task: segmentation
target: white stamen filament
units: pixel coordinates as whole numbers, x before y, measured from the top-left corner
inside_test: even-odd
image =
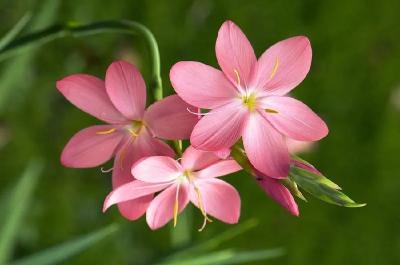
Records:
[[[187,111],[192,114],[199,116],[202,116],[210,114],[208,113],[194,112],[192,111],[188,108],[187,107]]]
[[[101,169],[100,169],[102,173],[108,173],[112,171],[113,169],[113,167],[112,167],[109,169],[104,169],[102,166]]]

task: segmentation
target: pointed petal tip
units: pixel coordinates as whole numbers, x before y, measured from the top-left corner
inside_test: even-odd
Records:
[[[300,35],[292,37],[295,38],[299,40],[304,41],[308,43],[310,43],[310,41],[308,37],[304,35]]]
[[[237,25],[231,20],[229,19],[225,21],[222,23],[222,26],[226,25],[230,26],[231,25]]]
[[[142,75],[138,68],[132,63],[122,60],[111,62],[106,71],[105,80],[105,86],[107,94],[109,98],[117,110],[129,120],[142,119],[144,113],[146,101],[146,85]]]
[[[315,138],[311,140],[311,142],[315,142],[320,140],[326,137],[329,133],[329,129],[327,125],[324,120],[320,119],[321,120],[320,124],[319,135],[315,135]]]
[[[146,222],[151,230],[154,231],[162,227],[164,225],[157,224],[157,222],[155,222],[154,217],[153,219],[147,211],[146,213]]]
[[[61,93],[63,86],[63,79],[58,80],[56,81],[56,85],[57,91],[58,89]]]
[[[64,153],[63,151],[60,157],[60,161],[61,165],[63,165],[65,167],[69,168],[73,168],[73,166],[69,164],[67,160],[66,161]]]
[[[65,152],[64,153],[65,148],[61,154],[60,159],[60,161],[61,165],[67,168],[77,168],[75,169],[84,168],[92,168],[97,166],[87,166],[81,165],[75,161],[68,158],[69,155]]]
[[[240,210],[236,216],[235,216],[230,220],[226,220],[227,222],[225,223],[232,224],[237,224],[239,222],[240,218]]]
[[[102,212],[105,213],[109,207],[110,208],[112,205],[112,203],[110,203],[110,199],[111,193],[108,195],[107,196],[103,204]]]
[[[148,219],[147,221],[147,217],[146,216],[146,220],[149,227],[152,231],[154,231],[160,228],[161,227],[157,226],[153,223],[151,223]]]
[[[296,217],[299,217],[300,215],[299,209],[298,208],[296,204],[296,207],[292,209],[289,210],[290,214],[291,214]]]

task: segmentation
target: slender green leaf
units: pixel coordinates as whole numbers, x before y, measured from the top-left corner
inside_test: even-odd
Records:
[[[160,61],[160,56],[157,42],[151,31],[146,27],[138,22],[126,20],[109,20],[107,21],[99,21],[86,25],[81,25],[77,23],[68,23],[56,25],[28,34],[12,41],[0,50],[0,61],[5,59],[18,53],[44,44],[56,39],[69,36],[79,37],[108,32],[122,33],[142,36],[146,42],[151,55],[152,67],[152,81],[150,86],[153,88],[153,97],[156,101],[162,99],[163,96]],[[51,2],[59,3],[59,1],[52,0]]]
[[[32,13],[28,12],[16,23],[12,29],[7,32],[5,36],[0,39],[0,50],[4,48],[6,46],[13,40],[15,39],[18,34],[22,31],[30,20],[31,16],[31,14]]]
[[[186,257],[191,256],[198,253],[208,252],[214,250],[225,242],[229,241],[236,237],[257,226],[259,221],[255,219],[250,219],[229,229],[210,239],[192,246],[188,248],[183,249],[169,256],[168,260],[176,259],[180,259]]]
[[[68,242],[53,247],[28,257],[22,259],[15,262],[11,263],[11,265],[50,265],[59,263],[68,259],[80,253],[102,240],[109,236],[117,231],[117,225],[111,225],[109,226],[89,234]]]
[[[5,209],[4,219],[1,227],[0,228],[0,264],[5,264],[8,260],[12,252],[19,229],[25,213],[32,198],[33,192],[43,168],[43,162],[34,159],[28,166],[9,197],[2,208]]]
[[[250,264],[250,262],[265,260],[275,258],[283,255],[284,253],[283,249],[280,248],[276,249],[266,250],[244,251],[226,250],[218,251],[210,253],[204,255],[200,255],[184,259],[176,260],[171,260],[159,263],[156,265],[219,265],[242,264]]]
[[[321,175],[315,174],[305,169],[294,166],[292,166],[289,175],[292,180],[296,183],[303,189],[312,195],[319,199],[329,203],[341,206],[348,207],[362,207],[367,204],[360,204],[355,202],[342,192],[341,192],[339,187],[334,183],[325,177]]]
[[[10,108],[10,99],[15,100],[16,97],[22,98],[26,96],[26,91],[29,87],[26,81],[26,76],[31,70],[33,61],[35,57],[35,52],[30,52],[15,58],[9,62],[0,75],[0,116],[5,110]],[[60,4],[60,0],[47,0],[42,2],[40,10],[33,17],[31,23],[29,23],[29,30],[33,30],[44,27],[51,23],[55,19],[57,12],[56,12]],[[11,43],[19,43],[19,40],[25,38],[23,37],[11,40],[5,47],[0,48],[0,60],[8,58],[7,54],[9,55],[18,54],[20,50],[18,49],[10,49],[14,45]]]

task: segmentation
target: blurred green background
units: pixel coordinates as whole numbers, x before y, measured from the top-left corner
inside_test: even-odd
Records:
[[[313,50],[312,68],[306,79],[292,94],[305,102],[324,118],[330,127],[330,134],[304,157],[337,183],[356,201],[369,203],[365,208],[349,209],[326,204],[310,197],[308,203],[299,202],[301,213],[300,218],[292,217],[268,198],[252,179],[242,173],[226,179],[237,187],[242,197],[242,209],[241,222],[253,218],[259,220],[257,227],[223,244],[220,248],[255,249],[283,247],[287,253],[279,258],[250,264],[326,265],[341,264],[400,264],[400,254],[399,174],[400,128],[400,24],[399,20],[400,0],[372,1],[355,0],[299,1],[231,1],[190,0],[170,1],[110,1],[0,0],[0,34],[5,34],[29,10],[33,16],[26,33],[60,22],[73,21],[85,23],[106,19],[130,19],[143,23],[154,32],[160,47],[165,94],[173,93],[168,78],[169,67],[179,60],[194,60],[217,66],[214,51],[217,30],[224,20],[231,19],[241,27],[252,43],[258,56],[274,42],[296,35],[305,35],[310,38]],[[71,73],[83,72],[103,77],[106,67],[114,60],[123,58],[136,63],[149,81],[149,57],[142,39],[124,35],[106,33],[84,38],[64,38],[17,55],[0,63],[0,197],[4,202],[31,158],[41,157],[46,164],[18,234],[17,243],[13,257],[17,259],[114,222],[121,224],[121,229],[115,236],[107,238],[64,264],[149,264],[171,252],[171,225],[152,233],[143,219],[133,223],[123,220],[115,208],[105,214],[101,213],[103,199],[110,189],[110,174],[102,174],[99,168],[76,170],[60,166],[59,157],[64,145],[73,134],[80,129],[99,122],[69,104],[55,89],[55,81]],[[215,237],[231,227],[217,222],[211,223],[202,233],[196,232],[202,221],[197,211],[192,211],[193,218],[190,230],[191,243]],[[0,210],[0,219],[7,217]]]

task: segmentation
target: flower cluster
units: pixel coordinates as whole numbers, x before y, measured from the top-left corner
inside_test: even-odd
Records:
[[[106,72],[105,81],[93,76],[82,74],[71,75],[57,82],[57,89],[76,107],[107,123],[86,128],[74,135],[62,152],[61,161],[66,167],[82,168],[99,166],[114,157],[112,172],[113,190],[104,201],[104,211],[116,203],[124,218],[135,220],[145,214],[148,225],[153,229],[159,229],[171,220],[176,224],[180,213],[190,201],[199,209],[204,218],[203,226],[213,218],[229,223],[237,223],[240,215],[240,198],[237,190],[219,177],[243,170],[253,175],[265,192],[294,215],[300,214],[286,181],[291,167],[296,167],[319,174],[312,166],[290,156],[291,143],[318,141],[329,133],[326,125],[306,104],[286,95],[304,79],[310,69],[312,53],[309,40],[304,36],[293,37],[279,42],[269,48],[257,59],[250,43],[241,30],[232,21],[227,21],[220,28],[216,43],[216,55],[221,70],[199,62],[187,61],[178,62],[170,70],[170,80],[177,94],[165,98],[151,105],[146,109],[146,89],[144,80],[136,67],[126,61],[118,61],[111,64]],[[175,152],[164,140],[181,140],[190,139],[190,144],[179,158]]]

